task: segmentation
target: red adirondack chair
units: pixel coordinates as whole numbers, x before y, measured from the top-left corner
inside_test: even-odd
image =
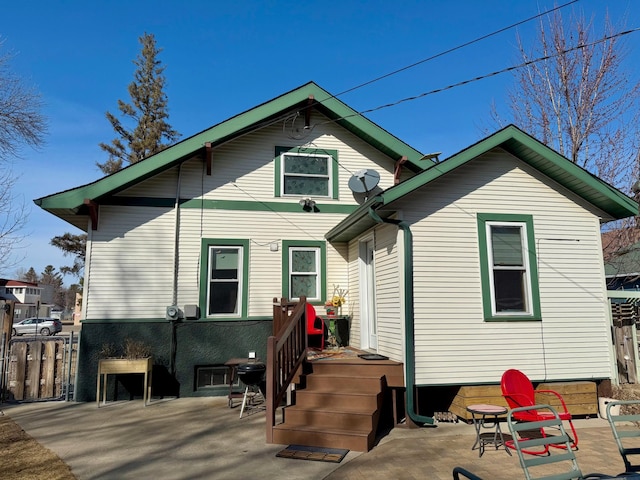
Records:
[[[531,382],[525,374],[513,368],[502,373],[501,386],[503,397],[505,398],[510,409],[533,406],[541,402],[536,402],[535,393],[553,394],[559,401],[562,408],[557,408],[560,419],[569,423],[572,434],[572,439],[571,448],[577,448],[578,442],[578,438],[577,433],[572,421],[572,417],[567,408],[564,400],[560,394],[552,390],[539,390],[535,391]],[[518,422],[524,422],[550,420],[553,418],[552,414],[546,412],[540,412],[535,409],[531,409],[523,412],[517,412],[513,416]],[[524,453],[537,454],[544,454],[548,453],[548,444],[543,451],[530,451]],[[508,441],[504,443],[509,447],[514,448],[513,441]],[[552,445],[558,448],[566,448],[565,444]],[[544,437],[547,436],[543,429],[540,434]]]
[[[319,336],[320,350],[324,350],[324,324],[323,320],[317,317],[316,311],[313,305],[307,302],[306,307],[307,335],[309,337],[315,337]],[[319,324],[320,328],[316,328],[316,319]]]

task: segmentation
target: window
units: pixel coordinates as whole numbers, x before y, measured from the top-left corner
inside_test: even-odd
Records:
[[[196,367],[196,390],[225,387],[229,389],[228,367],[221,365],[215,366],[206,366]],[[239,387],[239,380],[237,375],[232,386],[233,387]]]
[[[478,214],[478,223],[484,314],[486,320],[540,320],[539,294],[533,226],[533,217],[526,215]]]
[[[283,296],[293,300],[305,295],[308,301],[319,302],[324,299],[326,291],[324,279],[326,275],[326,247],[324,242],[306,241],[283,241]]]
[[[338,187],[337,168],[337,151],[320,149],[277,147],[275,161],[276,181],[275,196],[290,196],[299,197],[303,196],[331,198],[337,198]]]
[[[206,317],[239,317],[246,313],[247,293],[248,261],[248,241],[236,240],[206,240],[202,241],[202,261],[200,301],[202,311],[206,312]]]

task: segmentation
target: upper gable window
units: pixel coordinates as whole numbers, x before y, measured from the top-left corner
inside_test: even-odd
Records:
[[[306,196],[314,198],[332,198],[337,199],[338,185],[337,151],[333,150],[320,149],[276,147],[275,170],[276,176],[275,197],[285,196],[296,197]]]
[[[283,196],[291,195],[295,196],[306,195],[317,197],[332,197],[331,189],[332,165],[331,156],[327,155],[291,153],[283,153],[281,156],[281,170],[282,174],[281,183],[281,189]]]

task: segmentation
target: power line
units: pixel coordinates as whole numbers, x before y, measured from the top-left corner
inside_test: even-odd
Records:
[[[363,116],[363,114],[368,113],[395,106],[410,101],[416,100],[432,94],[439,93],[451,89],[505,73],[566,54],[571,52],[577,50],[596,45],[603,42],[639,31],[640,27],[607,36],[593,42],[579,45],[559,52],[541,57],[483,75],[459,82],[443,87],[409,97],[406,97],[397,101],[379,106],[342,117],[322,122],[317,125],[322,125],[357,116]]]
[[[547,14],[563,8],[579,1],[580,0],[573,0],[564,4],[515,23],[467,42],[434,55],[401,68],[378,77],[341,92],[330,97],[324,101],[335,98],[358,89],[412,68],[450,53],[491,37],[540,17]]]

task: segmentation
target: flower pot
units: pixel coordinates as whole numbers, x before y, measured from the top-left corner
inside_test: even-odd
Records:
[[[606,397],[598,397],[599,414],[602,419],[607,419],[607,405],[617,399]],[[611,408],[612,415],[620,415],[620,405],[616,405]]]

